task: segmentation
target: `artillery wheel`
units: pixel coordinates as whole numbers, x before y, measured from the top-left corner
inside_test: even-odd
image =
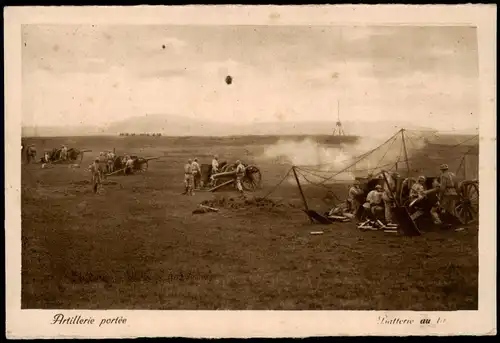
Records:
[[[464,225],[466,225],[476,221],[478,219],[479,209],[479,186],[477,181],[464,181],[459,184],[459,200],[455,210],[456,215]]]
[[[261,186],[262,176],[260,171],[258,167],[251,165],[250,165],[246,167],[246,174],[243,180],[243,187],[248,190],[254,191],[260,188]]]

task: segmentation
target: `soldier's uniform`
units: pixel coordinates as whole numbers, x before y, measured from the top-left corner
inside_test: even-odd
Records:
[[[91,178],[92,188],[94,193],[97,193],[98,189],[98,188],[101,184],[102,178],[101,180],[102,173],[102,169],[98,158],[96,158],[93,163],[89,166],[89,169],[91,173]]]
[[[184,173],[185,177],[184,178],[185,190],[184,194],[190,195],[194,195],[193,188],[193,181],[192,164],[191,160],[188,160],[188,162],[184,167]]]
[[[236,186],[239,192],[242,193],[243,193],[243,189],[242,182],[245,175],[245,166],[239,161],[237,161],[236,164],[237,164],[236,171]]]
[[[67,148],[64,144],[61,149],[60,155],[60,159],[64,161],[67,160]]]
[[[410,191],[410,201],[413,202],[414,200],[423,198],[426,196],[425,192],[426,190],[424,185],[426,178],[423,176],[419,176],[418,181],[412,187]],[[439,217],[437,205],[436,205],[431,208],[430,213],[432,217],[434,224],[441,224],[441,220]]]
[[[349,191],[348,192],[348,196],[347,201],[349,208],[350,211],[355,214],[361,205],[362,204],[358,201],[358,197],[364,192],[362,191],[359,185],[359,181],[355,181],[354,185],[350,187]]]
[[[133,167],[134,161],[130,156],[126,162],[125,167],[125,174],[133,174]]]
[[[374,190],[370,191],[368,194],[366,199],[370,206],[370,210],[372,214],[375,218],[379,219],[383,211],[383,206],[382,208],[383,201],[382,196],[383,198],[383,190],[382,186],[378,185],[377,185]]]
[[[419,180],[414,184],[410,190],[410,201],[412,201],[418,198],[422,198],[426,195],[424,193],[425,189],[424,185],[425,179],[425,177],[421,176],[417,179]]]
[[[441,208],[450,214],[455,215],[455,211],[456,203],[458,195],[455,185],[455,176],[452,172],[448,171],[448,165],[444,164],[440,166],[441,174],[439,180],[439,192],[440,204]]]
[[[219,164],[217,155],[216,157],[215,155],[212,161],[212,167],[211,174],[213,174],[218,173],[219,169]]]
[[[115,154],[111,152],[107,154],[107,165],[108,173],[112,173],[114,170],[114,166]]]
[[[198,163],[198,159],[196,157],[192,163],[192,166],[193,182],[194,189],[199,189],[199,187],[201,179],[201,171],[200,167]]]

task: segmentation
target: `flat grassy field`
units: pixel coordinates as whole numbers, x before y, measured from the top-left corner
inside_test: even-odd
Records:
[[[231,139],[147,137],[74,137],[70,138],[33,138],[26,141],[36,145],[39,152],[63,144],[92,149],[92,153],[86,154],[80,169],[59,165],[43,169],[40,164],[22,165],[22,307],[42,309],[139,309],[246,310],[475,310],[478,305],[478,228],[470,227],[463,231],[430,231],[419,237],[411,238],[380,232],[360,232],[353,222],[314,226],[300,209],[301,199],[292,179],[285,181],[265,202],[257,203],[251,198],[265,195],[277,184],[291,166],[262,156],[265,146],[254,137],[245,144],[231,144]],[[245,204],[230,190],[216,193],[198,192],[193,197],[183,196],[183,166],[190,157],[198,157],[202,163],[210,163],[212,153],[218,153],[221,160],[241,160],[259,165],[263,176],[263,189],[249,196]],[[114,149],[120,152],[136,153],[143,156],[163,156],[160,160],[152,161],[145,174],[109,177],[100,195],[92,194],[87,167],[99,151]],[[311,207],[322,212],[330,208],[323,188],[304,186]],[[218,213],[192,214],[193,210],[204,200],[220,204]],[[338,185],[333,189],[338,197],[345,197],[347,185]],[[324,231],[324,235],[310,235],[311,231]]]

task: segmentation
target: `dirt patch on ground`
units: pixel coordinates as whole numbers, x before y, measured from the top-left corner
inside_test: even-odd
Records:
[[[291,205],[278,200],[278,201],[267,198],[259,197],[244,197],[231,197],[221,196],[213,199],[207,200],[202,201],[200,205],[207,206],[214,208],[235,209],[251,208],[255,208],[267,211],[273,211],[279,210],[283,211],[287,208],[291,208]]]

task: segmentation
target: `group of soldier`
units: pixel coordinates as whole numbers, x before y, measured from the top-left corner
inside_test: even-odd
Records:
[[[23,143],[21,146],[21,151],[26,154],[26,161],[29,165],[33,159],[33,162],[36,158],[36,148],[34,144],[30,144],[26,146]],[[63,161],[69,160],[68,159],[68,149],[66,145],[61,145],[61,147],[59,151],[59,155],[57,156],[58,160]],[[41,158],[41,162],[44,163],[50,163],[50,157],[49,152],[45,151],[42,157]]]
[[[198,162],[198,158],[188,159],[187,164],[184,165],[184,182],[185,190],[183,194],[193,196],[195,190],[199,190],[203,185],[201,180],[202,176],[201,168]],[[236,160],[236,169],[235,174],[236,178],[235,183],[236,183],[236,187],[241,194],[243,194],[243,189],[242,182],[245,175],[245,167],[240,160]],[[210,178],[210,184],[214,185],[215,180],[214,175],[220,173],[219,166],[219,159],[217,155],[214,155],[212,161],[211,165]]]
[[[347,202],[350,209],[355,213],[366,210],[374,218],[383,220],[388,224],[393,224],[393,219],[392,210],[395,204],[393,197],[395,185],[389,185],[386,182],[385,188],[378,183],[367,195],[364,203],[360,201],[360,196],[364,195],[364,191],[360,188],[360,183],[357,179],[349,190]],[[433,183],[432,187],[437,195],[438,201],[431,206],[430,213],[435,224],[439,225],[443,224],[438,213],[443,212],[456,216],[455,210],[458,193],[456,186],[454,173],[450,172],[447,164],[440,165],[440,175]],[[411,186],[408,204],[414,204],[427,197],[433,191],[426,189],[426,176],[419,176],[416,183]],[[395,179],[400,176],[396,173],[391,176]]]
[[[91,174],[91,181],[94,192],[98,192],[98,187],[102,185],[102,181],[105,173],[111,173],[115,172],[115,168],[116,154],[110,150],[106,152],[100,152],[99,156],[95,158],[93,163],[88,168]],[[123,171],[125,175],[133,174],[134,161],[129,154],[122,156],[121,165],[124,166]]]

